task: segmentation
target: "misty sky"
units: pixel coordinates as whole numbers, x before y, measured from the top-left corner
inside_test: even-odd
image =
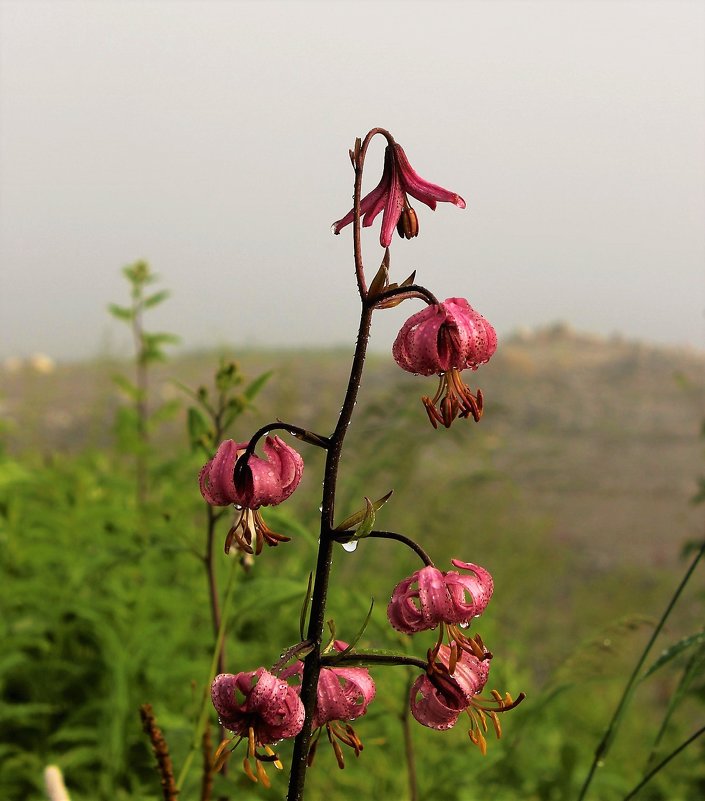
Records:
[[[705,2],[600,2],[520,2],[236,2],[0,0],[0,358],[42,351],[57,358],[79,358],[127,348],[128,338],[104,308],[128,295],[120,267],[142,257],[150,261],[174,296],[152,317],[151,327],[179,333],[185,346],[353,343],[358,312],[349,230],[332,237],[329,226],[351,207],[352,173],[347,153],[355,138],[378,124],[391,130],[420,174],[461,194],[469,204],[465,212],[443,203],[435,213],[418,203],[421,237],[392,243],[392,274],[398,280],[412,272],[439,297],[464,296],[503,333],[562,319],[585,331],[705,348]],[[378,316],[372,346],[387,349],[402,321],[420,306],[412,302]],[[373,274],[382,256],[377,222],[364,238],[367,268]],[[380,142],[369,151],[367,187],[378,182],[383,149]]]

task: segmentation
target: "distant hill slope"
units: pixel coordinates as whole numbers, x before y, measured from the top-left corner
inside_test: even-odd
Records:
[[[514,483],[529,508],[551,519],[557,542],[581,549],[598,570],[617,560],[638,564],[672,564],[680,542],[703,535],[703,508],[690,505],[698,474],[705,473],[705,442],[698,437],[705,411],[705,354],[574,334],[562,325],[504,339],[491,363],[465,377],[470,386],[481,386],[486,398],[486,415],[478,426],[459,420],[450,431],[431,431],[418,398],[434,391],[434,381],[403,374],[389,357],[372,355],[360,399],[360,431],[376,425],[375,406],[382,403],[409,427],[409,436],[422,436],[433,459],[431,444],[441,440],[453,459],[472,459],[478,451],[497,474]],[[71,450],[108,444],[118,397],[110,376],[130,366],[98,362],[59,367],[45,374],[26,368],[0,374],[0,418],[9,426],[5,437],[11,449]],[[249,377],[269,369],[276,371],[248,425],[280,417],[325,430],[332,427],[349,368],[348,351],[247,351],[236,356]],[[191,386],[210,382],[218,355],[190,354],[160,368],[153,390],[161,397],[179,397],[174,379]],[[184,442],[177,426],[169,435],[169,442]]]

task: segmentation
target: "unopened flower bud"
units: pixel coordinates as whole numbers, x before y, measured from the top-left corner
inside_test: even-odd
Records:
[[[402,211],[401,215],[397,224],[397,231],[400,237],[408,239],[418,236],[419,228],[418,218],[414,209],[407,203]]]

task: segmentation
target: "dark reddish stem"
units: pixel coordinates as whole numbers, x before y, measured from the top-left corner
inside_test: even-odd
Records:
[[[400,298],[403,300],[414,298],[423,299],[429,305],[438,305],[439,301],[431,291],[420,285],[413,284],[405,286],[400,286],[382,291],[370,301],[374,307],[382,302],[395,298]]]
[[[362,376],[374,309],[366,303],[367,289],[361,250],[360,219],[360,203],[365,155],[371,139],[377,134],[384,135],[390,145],[395,144],[391,134],[379,127],[369,132],[362,143],[356,143],[356,151],[353,155],[355,174],[353,238],[357,283],[362,305],[358,334],[348,383],[340,415],[333,433],[326,441],[327,454],[324,475],[319,546],[307,635],[307,639],[314,647],[304,661],[300,696],[306,712],[304,726],[295,740],[287,799],[291,801],[301,801],[303,796],[312,726],[321,662],[320,648],[325,621],[325,613],[335,534],[333,530],[337,477],[344,440],[353,412]]]
[[[397,541],[403,543],[417,554],[426,566],[435,566],[430,557],[420,545],[410,538],[395,532],[387,531],[373,530],[365,537],[383,538]],[[340,542],[348,542],[354,538],[340,533],[335,539]]]

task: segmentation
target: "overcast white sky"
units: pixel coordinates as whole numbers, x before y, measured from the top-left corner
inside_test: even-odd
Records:
[[[463,295],[502,332],[563,318],[585,331],[705,348],[705,2],[596,0],[459,2],[236,2],[0,0],[0,357],[43,351],[57,358],[83,358],[127,341],[104,307],[127,297],[120,267],[139,258],[147,258],[174,295],[153,317],[152,326],[177,332],[186,345],[353,343],[358,314],[349,229],[334,238],[329,225],[350,208],[352,173],[346,150],[375,124],[390,128],[421,175],[466,197],[466,211],[442,203],[434,213],[417,203],[422,236],[409,242],[394,239],[392,275],[403,279],[411,270],[440,297]],[[418,306],[410,303],[380,316],[373,343],[388,348],[397,328]],[[365,239],[367,265],[373,272],[381,257],[378,222]],[[382,144],[369,153],[369,185],[379,178]]]

